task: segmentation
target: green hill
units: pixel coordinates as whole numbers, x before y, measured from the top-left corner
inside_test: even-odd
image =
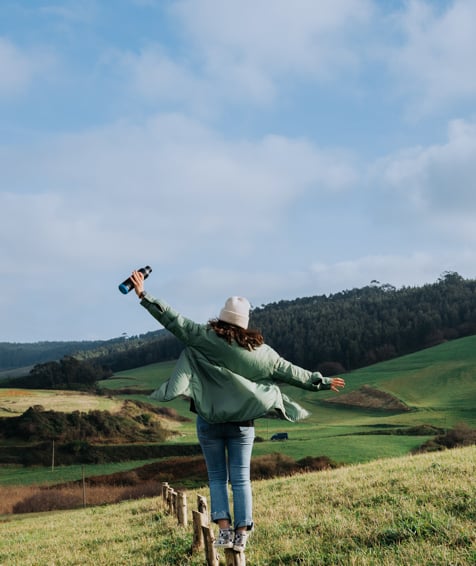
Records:
[[[476,563],[476,446],[444,452],[390,459],[287,478],[253,482],[256,527],[247,549],[247,563],[254,566],[317,565],[399,566],[448,565],[468,566]],[[178,527],[176,519],[166,513],[160,497],[65,512],[47,513],[35,516],[13,516],[3,522],[0,543],[0,565],[5,566],[43,566],[55,564],[66,566],[93,564],[97,566],[155,565],[168,566],[202,566],[205,562],[203,553],[190,554],[192,527]],[[197,491],[188,491],[190,526],[192,509],[196,508]]]
[[[312,416],[300,423],[292,424],[278,420],[260,419],[256,422],[256,434],[267,441],[255,444],[254,455],[260,455],[277,451],[297,459],[312,456],[325,455],[338,462],[348,463],[369,461],[377,458],[404,455],[422,445],[430,437],[422,432],[421,436],[399,434],[401,428],[428,425],[448,429],[461,422],[476,428],[476,335],[449,342],[408,355],[345,374],[347,386],[342,393],[324,392],[312,393],[296,388],[286,387],[286,392],[309,410]],[[159,386],[170,374],[173,362],[154,364],[118,374],[99,384],[106,389],[113,389],[117,395],[122,390],[134,390],[134,398],[145,400],[148,392]],[[346,400],[352,393],[360,390],[365,385],[391,395],[406,404],[410,410],[386,410],[373,406],[347,404]],[[196,439],[193,422],[177,425],[185,443]],[[181,399],[167,404],[184,416],[190,416],[187,403]],[[269,441],[273,433],[284,430],[288,432],[290,441],[277,444]]]
[[[331,392],[311,393],[300,389],[287,387],[286,392],[305,406],[312,413],[308,419],[295,424],[275,419],[257,419],[255,432],[261,441],[255,444],[254,455],[261,456],[276,452],[299,460],[308,456],[326,456],[339,463],[360,463],[383,457],[402,456],[415,450],[432,437],[433,433],[423,424],[448,430],[461,422],[476,428],[476,335],[449,342],[412,354],[370,366],[345,375],[347,383],[345,390],[338,394]],[[131,399],[156,404],[148,396],[149,392],[160,385],[170,375],[174,362],[158,363],[119,373],[100,383],[107,395],[100,397],[81,395],[80,410],[98,409],[98,399],[110,404],[113,396],[116,407],[122,406],[115,401]],[[0,391],[0,410],[5,417],[19,414],[31,405],[40,404],[47,410],[62,408],[69,412],[71,395],[66,392],[41,391],[41,401],[30,392],[5,389]],[[194,420],[187,401],[179,399],[162,406],[175,410],[189,421],[169,420],[164,425],[178,433],[167,443],[192,445],[197,443]],[[274,432],[288,431],[289,442],[271,442]],[[386,409],[388,399],[402,402],[405,409]],[[369,390],[374,393],[369,404],[367,394]],[[384,394],[380,407],[375,401],[379,401]]]
[[[456,273],[446,272],[434,283],[416,287],[404,287],[397,289],[391,285],[372,281],[370,285],[329,295],[312,296],[263,305],[252,309],[250,326],[261,329],[268,343],[289,360],[304,367],[329,373],[332,366],[336,373],[361,367],[407,354],[445,341],[476,334],[476,280],[463,278]],[[109,341],[95,342],[18,344],[0,343],[0,378],[9,376],[11,370],[57,359],[61,356],[73,355],[79,359],[94,360],[115,372],[178,357],[183,345],[163,329],[138,336],[117,338]],[[158,328],[151,319],[151,328]]]
[[[476,335],[448,342],[407,355],[344,374],[346,381],[346,388],[338,395],[332,392],[311,393],[294,387],[286,387],[288,393],[305,405],[312,413],[310,420],[323,423],[350,420],[367,421],[370,425],[376,420],[389,423],[407,422],[413,424],[422,423],[430,419],[434,425],[445,427],[453,425],[461,419],[476,426]],[[174,362],[165,362],[117,373],[112,378],[99,382],[101,387],[119,392],[132,389],[137,394],[146,393],[160,386],[170,375]],[[367,385],[389,393],[407,405],[410,411],[406,413],[384,412],[365,407],[340,407],[329,402],[335,400],[345,401],[346,395]],[[187,405],[180,401],[173,403],[180,412],[187,411]]]

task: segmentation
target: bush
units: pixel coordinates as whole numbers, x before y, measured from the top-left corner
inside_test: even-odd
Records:
[[[438,451],[460,447],[468,446],[476,444],[476,429],[473,429],[465,423],[459,423],[452,429],[448,430],[445,434],[441,434],[427,441],[413,452],[418,453]]]
[[[297,462],[300,469],[305,472],[320,471],[335,468],[339,466],[327,456],[312,457],[310,456],[302,459]]]
[[[251,475],[253,479],[268,479],[279,476],[287,476],[297,472],[298,468],[296,461],[290,457],[279,453],[275,453],[253,459],[251,463]]]

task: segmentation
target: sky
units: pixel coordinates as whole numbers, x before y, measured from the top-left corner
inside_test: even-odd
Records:
[[[476,275],[476,4],[469,0],[1,0],[0,19],[0,342],[99,340],[136,335],[161,328],[132,294],[122,296],[117,287],[134,269],[149,264],[153,269],[145,289],[199,323],[217,316],[228,295],[245,295],[254,307],[280,301],[359,288],[375,280],[398,288],[433,283],[450,270],[472,280]]]

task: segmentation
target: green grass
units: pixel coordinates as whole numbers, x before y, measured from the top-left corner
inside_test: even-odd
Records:
[[[388,459],[321,472],[253,483],[255,530],[250,539],[246,554],[248,564],[255,566],[315,565],[396,566],[469,566],[476,563],[476,446],[444,452]],[[0,565],[5,566],[76,566],[90,564],[97,566],[156,566],[202,566],[205,562],[203,553],[190,554],[193,527],[179,527],[175,518],[167,514],[161,497],[79,510],[24,516],[15,515],[3,522],[0,540]],[[196,508],[197,491],[188,491],[190,526],[191,511]],[[208,498],[207,490],[199,492]]]
[[[0,486],[39,485],[57,484],[81,479],[84,471],[85,477],[90,477],[98,475],[103,475],[126,471],[158,460],[156,459],[134,461],[103,464],[91,464],[66,466],[48,467],[27,467],[12,465],[5,465],[0,468]]]
[[[333,392],[312,393],[293,387],[285,387],[286,392],[311,412],[310,418],[295,424],[277,420],[261,419],[256,422],[256,434],[267,440],[277,431],[287,431],[290,437],[289,442],[283,443],[263,442],[255,446],[255,455],[279,451],[299,459],[309,455],[327,455],[338,462],[352,463],[363,462],[384,456],[399,456],[422,444],[429,437],[381,436],[344,436],[357,432],[374,431],[379,428],[394,427],[408,427],[423,424],[430,424],[444,428],[450,428],[462,421],[471,426],[476,427],[476,336],[470,336],[345,374],[346,384],[345,393],[367,385],[392,393],[410,406],[412,411],[404,413],[388,413],[377,410],[339,407],[323,402],[336,396]],[[124,386],[147,390],[159,387],[172,371],[173,362],[164,364],[153,364],[117,374],[116,379],[100,382],[103,387],[117,389],[117,384],[124,380]],[[183,434],[182,441],[188,442],[197,440],[192,422],[181,424],[176,428]],[[188,410],[188,404],[181,399],[167,404],[184,416],[193,417]],[[145,395],[134,397],[151,402]]]
[[[310,393],[301,389],[287,387],[286,392],[305,406],[311,413],[311,417],[297,424],[271,419],[256,420],[256,434],[266,440],[255,445],[254,456],[278,452],[297,458],[325,455],[338,462],[350,464],[369,461],[383,457],[396,457],[406,454],[429,437],[386,436],[369,434],[375,430],[393,427],[408,427],[426,423],[445,428],[450,428],[462,421],[476,428],[476,336],[471,336],[346,374],[346,392],[368,385],[390,392],[409,404],[414,409],[406,413],[387,413],[375,410],[345,408],[326,404],[325,400],[337,396],[332,392]],[[172,373],[173,361],[120,372],[112,379],[101,382],[104,391],[131,388],[140,392],[131,395],[114,395],[114,399],[82,395],[74,396],[67,392],[34,392],[17,390],[17,395],[12,395],[10,390],[0,390],[0,407],[6,407],[16,415],[30,404],[42,404],[45,408],[62,407],[68,410],[104,407],[119,407],[122,399],[135,399],[158,404],[140,391],[145,392],[158,387]],[[171,424],[182,435],[172,441],[180,443],[197,443],[194,416],[189,411],[188,402],[178,399],[165,405],[176,409],[181,415],[191,418],[190,422]],[[270,442],[271,435],[279,430],[288,432],[290,440],[286,442]],[[0,467],[0,484],[10,473],[9,469]],[[87,466],[87,475],[94,475],[95,466]],[[351,435],[367,431],[368,435]],[[14,404],[21,399],[21,405]],[[77,476],[77,469],[71,473]]]
[[[174,361],[156,363],[137,368],[116,373],[112,378],[99,382],[99,385],[107,389],[117,389],[131,387],[138,389],[149,390],[157,388],[158,384],[166,380],[171,373],[175,365]]]
[[[346,383],[345,393],[359,388],[363,385],[369,385],[391,393],[402,400],[416,411],[411,415],[383,415],[377,411],[355,411],[323,406],[322,401],[333,397],[336,393],[330,392],[311,393],[297,388],[286,387],[286,391],[313,412],[311,419],[317,422],[355,422],[370,423],[377,418],[383,422],[410,422],[414,424],[425,421],[428,412],[434,412],[437,417],[450,426],[463,419],[476,426],[476,335],[449,342],[411,354],[351,372],[345,375]],[[104,389],[126,387],[147,390],[158,388],[169,376],[173,368],[174,362],[166,362],[117,373],[114,378],[99,383]],[[184,404],[181,400],[169,403],[183,413]]]

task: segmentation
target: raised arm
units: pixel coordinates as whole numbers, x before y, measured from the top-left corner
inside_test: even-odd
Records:
[[[164,301],[155,298],[144,291],[144,275],[140,272],[134,271],[131,276],[135,292],[141,300],[141,305],[157,320],[168,330],[184,343],[188,345],[193,343],[195,338],[200,334],[201,325],[183,316],[172,308]]]

